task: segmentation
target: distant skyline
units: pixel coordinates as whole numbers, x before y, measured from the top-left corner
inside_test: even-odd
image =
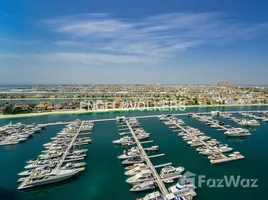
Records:
[[[206,0],[201,1],[191,0],[187,1],[177,0],[145,0],[128,1],[122,0],[90,0],[65,1],[61,0],[42,0],[38,1],[30,0],[19,0],[14,3],[7,0],[3,0],[0,5],[0,84],[142,84],[150,83],[173,84],[215,84],[219,81],[226,80],[234,84],[268,85],[268,61],[268,2],[264,0],[238,0],[234,1]]]

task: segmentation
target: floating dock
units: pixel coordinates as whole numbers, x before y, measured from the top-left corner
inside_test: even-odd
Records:
[[[234,157],[228,157],[224,155],[223,154],[223,158],[221,159],[214,160],[210,160],[211,163],[213,164],[217,164],[225,162],[234,161],[235,160],[244,159],[245,157],[241,155],[238,155]]]

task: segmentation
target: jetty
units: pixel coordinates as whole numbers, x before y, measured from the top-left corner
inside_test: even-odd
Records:
[[[141,153],[142,158],[143,158],[149,167],[155,178],[157,184],[160,190],[163,195],[168,195],[169,193],[165,185],[151,162],[149,157],[146,153],[140,142],[137,137],[131,126],[128,121],[127,119],[126,121],[125,121],[130,131],[135,142]]]
[[[228,130],[233,127],[230,127],[228,124],[228,128],[226,127],[227,125],[220,125],[220,124],[213,121],[214,120],[204,119],[204,122],[209,122],[212,126],[213,124],[215,128],[221,128],[217,130],[224,130],[228,131]],[[197,114],[193,115],[196,117],[194,118],[203,119],[202,116],[201,116]]]
[[[43,127],[49,126],[60,125],[66,125],[71,123],[73,121],[68,122],[64,122],[58,121],[60,122],[54,122],[50,123],[38,124]],[[152,118],[156,118],[160,116],[161,114],[159,115],[152,115],[140,116],[136,116],[133,118],[139,119]],[[116,118],[108,118],[104,119],[100,119],[90,120],[92,122],[101,122],[112,121],[116,121]],[[237,114],[242,112],[244,111],[224,111],[219,113],[224,113]],[[189,114],[187,113],[179,113],[175,114],[170,114],[173,116],[186,116]],[[210,112],[199,112],[194,114],[201,115],[209,115],[212,113]],[[255,111],[247,111],[245,112],[252,113],[258,113],[261,111],[257,111],[257,110]],[[126,126],[124,125],[120,125],[122,129]],[[268,110],[264,110],[263,112],[268,113]],[[165,115],[169,115],[168,112],[167,114],[163,114]]]
[[[217,164],[225,162],[237,160],[245,158],[244,156],[240,155],[236,155],[232,157],[229,156],[229,157],[220,152],[216,150],[214,151],[217,152],[219,156],[219,158],[215,159],[210,159],[210,163],[215,164]],[[169,119],[169,121],[186,133],[189,135],[191,135],[194,139],[199,141],[204,146],[208,148],[211,148],[211,146],[207,143],[199,138],[189,131],[182,126],[178,124],[174,121],[171,119]]]

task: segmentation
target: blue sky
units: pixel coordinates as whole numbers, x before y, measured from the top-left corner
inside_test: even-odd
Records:
[[[220,80],[228,80],[236,84],[267,84],[268,66],[268,1],[234,0],[189,0],[185,1],[177,0],[137,0],[133,1],[119,0],[78,0],[74,1],[58,0],[16,0],[2,0],[0,4],[0,84],[58,84],[125,83],[129,84],[138,83],[199,84],[212,84]]]

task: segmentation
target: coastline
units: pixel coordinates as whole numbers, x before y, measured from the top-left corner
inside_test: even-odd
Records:
[[[143,108],[136,108],[116,109],[112,109],[106,110],[108,109],[88,110],[80,110],[60,111],[54,111],[50,112],[34,113],[21,114],[11,115],[0,115],[0,119],[16,118],[33,117],[48,115],[55,115],[74,114],[79,114],[96,113],[100,113],[119,112],[139,111],[144,111],[161,110],[170,109],[189,108],[193,108],[220,107],[247,107],[251,106],[255,107],[260,106],[268,106],[268,104],[231,104],[229,105],[206,105],[202,106],[198,105],[176,106],[157,107]]]

